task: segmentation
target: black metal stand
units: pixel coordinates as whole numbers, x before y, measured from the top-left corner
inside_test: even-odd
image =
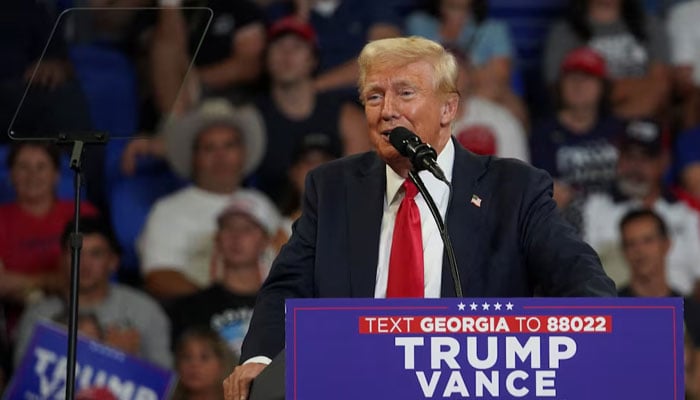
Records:
[[[446,255],[447,255],[451,273],[455,288],[456,297],[461,298],[464,296],[463,295],[459,273],[453,247],[447,230],[442,218],[432,197],[428,191],[418,173],[413,170],[409,171],[409,177],[413,183],[414,183],[425,200],[432,215],[436,223],[445,248]],[[446,181],[443,181],[448,185],[450,200],[447,204],[451,203],[452,193],[452,188],[450,183]]]
[[[73,145],[70,162],[70,167],[74,172],[74,229],[70,236],[71,258],[69,305],[68,336],[68,347],[66,377],[66,392],[65,399],[74,400],[76,359],[78,303],[79,277],[80,258],[83,238],[79,228],[82,179],[82,163],[86,144],[105,144],[109,136],[103,133],[86,133],[84,134],[60,134],[57,143],[63,145]]]

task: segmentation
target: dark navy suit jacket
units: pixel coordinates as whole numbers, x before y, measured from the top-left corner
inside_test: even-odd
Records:
[[[474,155],[455,143],[455,157],[452,180],[453,196],[445,221],[455,250],[464,297],[528,297],[536,293],[546,296],[616,296],[615,284],[604,274],[597,254],[576,236],[575,232],[558,214],[552,195],[552,181],[548,174],[516,160]],[[374,151],[330,162],[311,172],[307,177],[302,217],[295,223],[294,233],[273,264],[270,274],[259,294],[249,331],[244,342],[241,361],[260,354],[271,358],[284,348],[284,300],[291,297],[373,297],[374,293],[386,180],[385,164]],[[456,296],[449,269],[447,258],[443,256],[442,297]],[[479,208],[471,202],[473,194],[482,200]]]

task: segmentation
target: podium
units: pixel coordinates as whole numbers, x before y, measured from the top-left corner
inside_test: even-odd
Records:
[[[283,375],[287,400],[344,399],[510,399],[514,398],[584,400],[592,399],[679,400],[684,399],[683,326],[683,300],[679,298],[645,299],[637,298],[509,298],[451,299],[287,299],[286,332],[286,374],[282,372],[280,359],[269,369],[274,374],[259,377],[252,389],[269,391],[275,387],[280,396]],[[250,397],[254,400],[281,398],[277,397]]]

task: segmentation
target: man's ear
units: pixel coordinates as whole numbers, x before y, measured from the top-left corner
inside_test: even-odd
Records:
[[[451,124],[456,117],[460,99],[459,94],[455,93],[450,93],[446,95],[445,101],[443,104],[441,118],[440,122],[442,126],[447,126]]]

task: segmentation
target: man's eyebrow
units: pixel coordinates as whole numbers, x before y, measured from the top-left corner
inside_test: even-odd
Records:
[[[413,87],[417,86],[412,82],[408,80],[399,80],[392,83],[392,87],[403,87],[408,86]]]
[[[368,92],[375,91],[379,90],[381,86],[379,84],[373,83],[369,83],[371,84],[366,85],[363,91],[363,94]]]

